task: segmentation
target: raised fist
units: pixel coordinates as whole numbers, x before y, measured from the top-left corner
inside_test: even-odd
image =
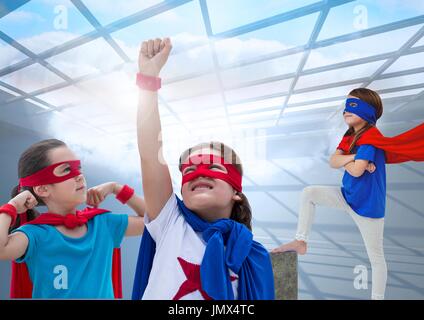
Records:
[[[158,38],[154,40],[143,41],[140,49],[138,62],[139,68],[139,72],[149,76],[153,76],[157,77],[159,75],[160,71],[165,64],[169,56],[170,52],[172,48],[171,42],[169,38],[165,38],[162,40]]]
[[[26,190],[19,194],[9,201],[9,204],[13,205],[16,209],[18,213],[23,213],[30,209],[33,209],[38,203],[38,202],[34,196],[30,191]]]

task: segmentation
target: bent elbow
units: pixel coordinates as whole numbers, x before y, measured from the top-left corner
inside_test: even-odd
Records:
[[[329,166],[334,169],[337,169],[337,167],[333,157],[332,156],[329,160]]]
[[[357,178],[361,177],[364,174],[365,170],[355,170],[350,174],[354,177]]]

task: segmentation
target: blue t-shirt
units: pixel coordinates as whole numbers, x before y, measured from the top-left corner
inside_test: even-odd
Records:
[[[84,236],[79,238],[72,238],[62,234],[54,226],[46,225],[25,225],[15,230],[22,232],[28,237],[29,243],[25,255],[15,261],[19,263],[26,262],[33,285],[33,298],[74,299],[114,299],[112,280],[112,263],[113,249],[119,247],[128,225],[128,215],[104,213],[96,216],[87,223],[88,230]]]
[[[359,215],[371,218],[383,218],[385,213],[386,191],[385,154],[383,150],[376,148],[371,145],[363,145],[354,148],[354,153],[356,153],[355,160],[367,160],[374,163],[376,170],[372,173],[366,171],[359,177],[353,177],[346,170],[344,174],[342,184],[342,192],[345,199],[352,209]]]

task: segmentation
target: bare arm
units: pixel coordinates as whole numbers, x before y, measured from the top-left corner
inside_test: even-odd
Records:
[[[9,215],[4,214],[0,213],[0,260],[16,260],[24,255],[27,249],[29,242],[27,236],[21,232],[17,232],[11,235],[8,234],[12,219]],[[36,206],[37,202],[34,196],[28,191],[24,191],[16,196],[16,197],[9,201],[9,204],[13,205],[17,210],[17,212],[23,212]]]
[[[330,162],[329,160],[330,166],[331,168],[335,168],[336,169],[344,167],[347,164],[354,161],[355,154],[344,155],[342,150],[338,149],[337,149],[330,158]]]
[[[144,230],[144,220],[145,204],[143,198],[139,197],[135,192],[132,197],[128,200],[126,204],[136,212],[137,216],[132,216],[128,217],[128,226],[124,236],[138,236],[142,234]],[[113,194],[117,195],[123,186],[119,184],[115,184]]]
[[[173,193],[172,187],[172,183],[168,167],[163,158],[162,149],[162,143],[160,138],[161,132],[161,126],[158,108],[158,96],[157,92],[145,90],[140,90],[139,95],[137,121],[137,129],[138,147],[141,161],[142,175],[142,180],[145,198],[146,212],[150,220],[154,220]],[[139,59],[139,69],[142,74],[155,77],[159,76],[160,70],[166,62],[171,50],[171,44],[169,39],[160,40],[160,39],[143,42],[140,52]]]
[[[126,231],[125,236],[137,236],[142,234],[144,230],[144,220],[145,204],[143,199],[134,193],[130,199],[125,203],[138,215],[128,217],[128,226]],[[109,182],[94,187],[89,189],[87,193],[87,204],[96,207],[110,194],[114,194],[116,195],[122,190],[123,186],[115,182]]]
[[[369,165],[369,161],[367,160],[353,160],[355,161],[349,163],[344,166],[346,171],[351,175],[354,177],[359,177],[363,175],[363,174],[367,169]]]

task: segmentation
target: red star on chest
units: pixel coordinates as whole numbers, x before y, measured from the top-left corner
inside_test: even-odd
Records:
[[[187,279],[182,283],[177,293],[173,298],[173,300],[179,300],[186,295],[196,291],[199,291],[205,300],[212,300],[202,288],[201,286],[200,265],[194,264],[187,261],[180,257],[177,257],[178,260],[185,275]],[[238,278],[230,275],[230,280],[233,281]]]

